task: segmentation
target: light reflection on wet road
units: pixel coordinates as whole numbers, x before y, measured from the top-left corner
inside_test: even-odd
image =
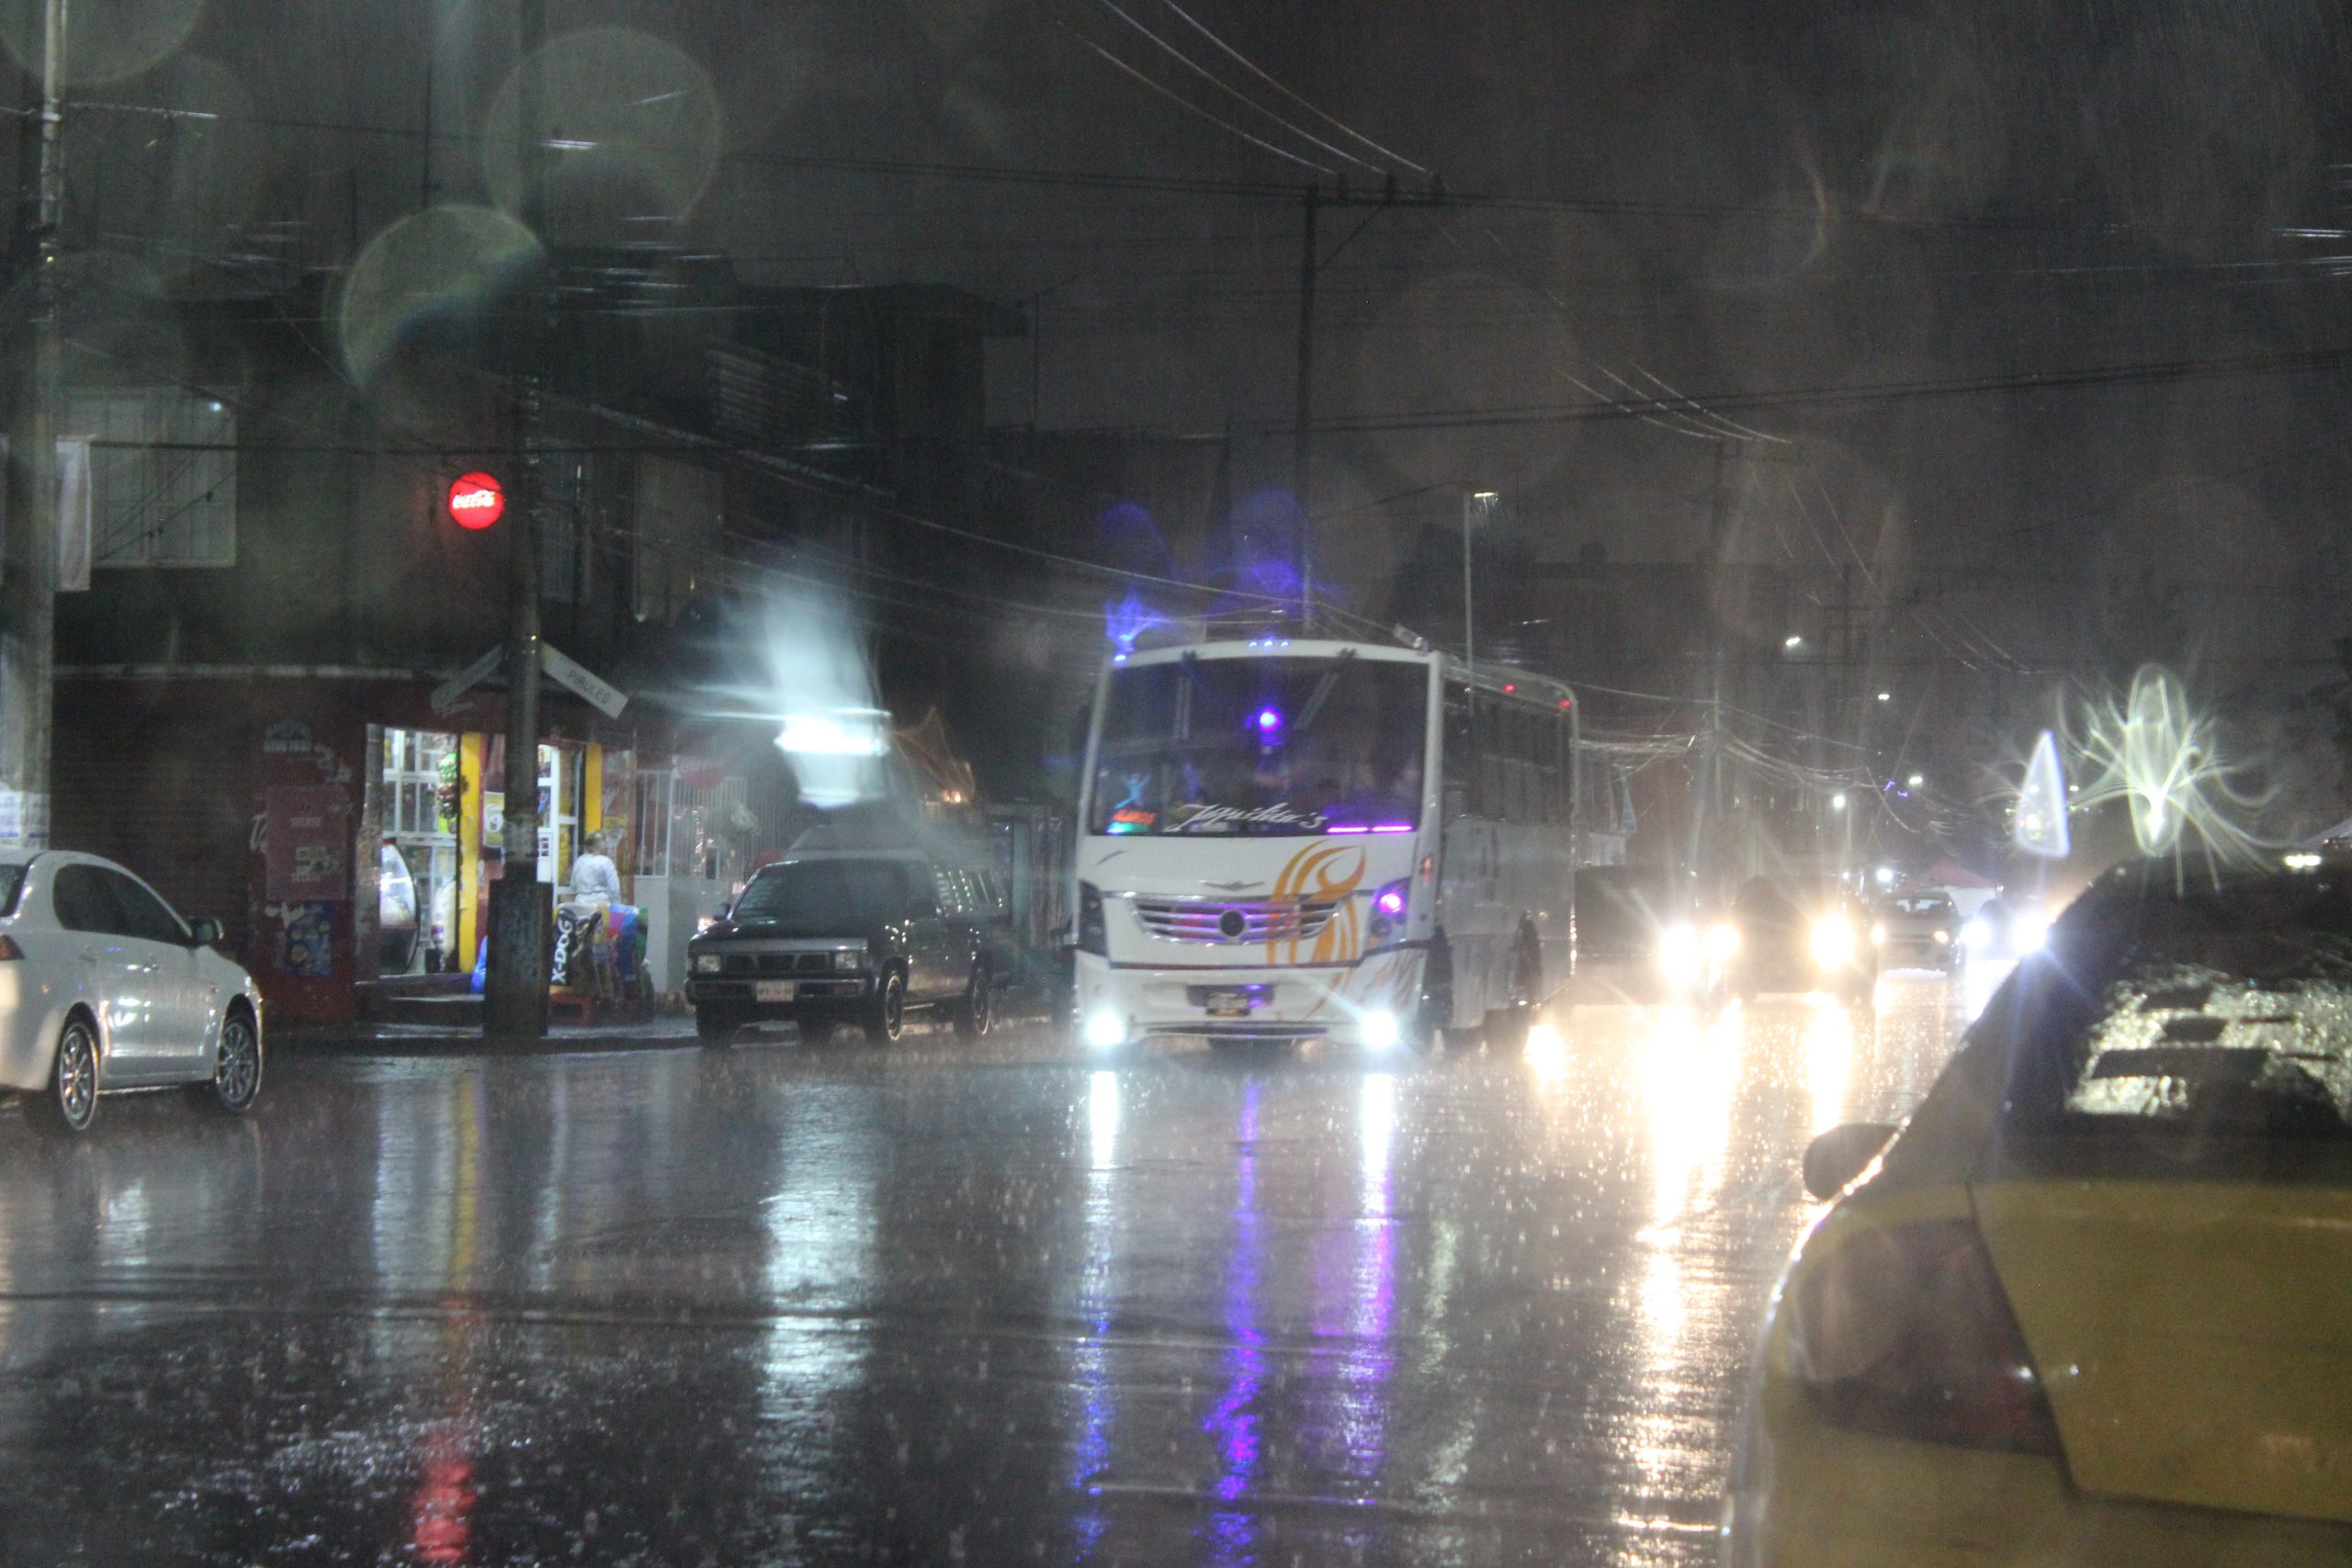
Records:
[[[976,1048],[924,1033],[887,1053],[842,1042],[529,1057],[285,1058],[256,1117],[229,1124],[165,1096],[108,1102],[91,1139],[61,1148],[0,1125],[0,1559],[21,1562],[1702,1562],[1731,1421],[1763,1293],[1810,1213],[1793,1175],[1804,1139],[1838,1120],[1899,1114],[1941,1066],[1965,1004],[1936,978],[1886,980],[1874,1014],[1777,1000],[1713,1020],[1619,1007],[1555,1012],[1518,1055],[1374,1063],[1337,1055],[1156,1054],[1106,1066],[1018,1030]]]

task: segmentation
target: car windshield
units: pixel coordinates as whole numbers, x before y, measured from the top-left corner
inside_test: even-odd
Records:
[[[1423,775],[1429,674],[1424,664],[1356,659],[1190,659],[1117,670],[1110,680],[1092,791],[1090,831],[1099,834],[1306,836],[1338,829],[1409,829],[1418,819]]]
[[[784,863],[765,869],[753,878],[735,905],[733,919],[740,924],[788,921],[797,926],[833,924],[848,929],[904,914],[911,881],[907,864],[897,861],[852,859]]]
[[[1922,919],[1950,918],[1955,913],[1954,907],[1949,898],[1939,896],[1922,897],[1898,897],[1889,901],[1888,911],[1897,916]]]
[[[27,874],[27,866],[22,863],[0,863],[0,918],[16,915]]]

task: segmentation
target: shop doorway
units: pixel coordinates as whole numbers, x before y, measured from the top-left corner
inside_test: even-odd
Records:
[[[458,822],[454,815],[443,816],[444,790],[458,766],[458,738],[454,734],[386,728],[381,733],[381,863],[379,886],[379,974],[388,977],[433,972],[447,966],[456,932],[459,894]]]

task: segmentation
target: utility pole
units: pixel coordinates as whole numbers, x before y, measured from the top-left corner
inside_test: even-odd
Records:
[[[515,422],[517,498],[510,543],[507,718],[502,868],[491,890],[491,926],[483,1013],[486,1038],[535,1042],[546,1034],[549,985],[548,930],[551,919],[551,893],[538,882],[538,752],[540,533],[544,489],[540,471],[545,359],[551,348],[553,276],[542,280],[536,308],[526,312],[524,367]],[[521,61],[517,106],[525,221],[544,244],[542,48],[545,37],[545,0],[520,0],[518,34]]]
[[[1320,186],[1310,183],[1305,192],[1297,345],[1293,488],[1299,511],[1296,547],[1302,630],[1311,615],[1312,581],[1312,536],[1311,489],[1314,321],[1316,283],[1320,265],[1317,257],[1317,220],[1321,197]]]
[[[0,640],[0,706],[5,706],[6,785],[16,796],[15,842],[32,850],[49,846],[53,692],[54,618],[59,536],[56,415],[63,392],[61,305],[57,278],[63,200],[62,96],[66,73],[67,0],[45,0],[34,241],[34,355],[29,374],[21,380],[10,446],[5,539],[0,539],[0,605],[5,605],[5,638]]]

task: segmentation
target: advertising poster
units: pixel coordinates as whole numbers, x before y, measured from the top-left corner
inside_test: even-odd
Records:
[[[348,897],[347,874],[351,841],[350,804],[345,791],[331,786],[272,786],[266,792],[267,887],[271,901],[339,900]]]

